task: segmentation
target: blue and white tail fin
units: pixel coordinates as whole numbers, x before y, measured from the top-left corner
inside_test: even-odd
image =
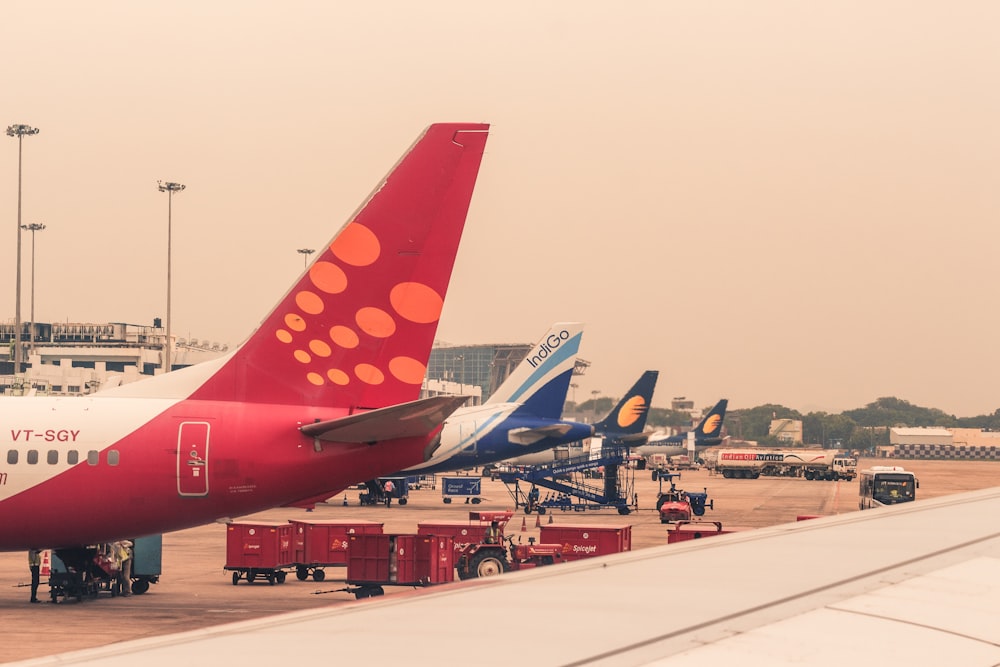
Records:
[[[580,323],[555,323],[546,334],[535,344],[521,363],[486,402],[487,404],[520,403],[519,411],[526,411],[536,416],[557,419],[561,418],[582,336],[584,325]]]
[[[653,394],[658,377],[658,371],[650,370],[645,372],[612,410],[605,419],[594,425],[595,433],[602,435],[608,440],[620,439],[624,436],[639,434],[644,430]]]

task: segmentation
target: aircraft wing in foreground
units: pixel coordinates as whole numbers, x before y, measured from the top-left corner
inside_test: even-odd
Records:
[[[0,397],[1,442],[7,460],[0,472],[0,549],[69,548],[176,530],[312,498],[423,461],[430,440],[456,405],[454,399],[417,401],[486,142],[487,124],[439,124],[428,127],[355,215],[344,225],[246,342],[225,357],[84,397]]]
[[[503,652],[481,652],[482,629],[510,627],[512,609],[521,609],[530,599],[531,613],[551,621],[523,645],[539,665],[660,665],[674,667],[734,665],[753,667],[875,665],[934,667],[941,664],[1000,665],[1000,538],[995,519],[1000,513],[1000,487],[868,511],[848,513],[451,584],[437,589],[230,624],[33,660],[27,664],[122,666],[196,664],[207,655],[224,655],[235,663],[254,663],[262,646],[283,646],[294,636],[296,652],[318,656],[335,642],[339,660],[352,663],[371,660],[371,643],[357,640],[358,629],[392,628],[392,638],[402,646],[445,646],[456,655],[476,655],[477,665],[508,665],[511,657]],[[416,664],[437,664],[438,656],[429,653],[417,656]]]

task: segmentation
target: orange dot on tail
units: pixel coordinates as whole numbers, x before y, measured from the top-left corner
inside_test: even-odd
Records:
[[[321,291],[330,294],[338,294],[342,292],[346,289],[348,282],[346,275],[342,269],[336,265],[329,262],[320,261],[313,265],[309,271],[309,275],[315,287]]]
[[[300,349],[295,351],[294,354],[295,359],[301,363],[306,364],[311,361],[311,356],[305,351]]]
[[[296,305],[304,312],[311,315],[316,315],[322,313],[324,306],[323,299],[314,293],[307,291],[302,291],[296,294],[295,299]]]
[[[344,371],[337,369],[330,369],[327,373],[327,377],[334,383],[341,386],[347,385],[350,380],[349,376]]]
[[[357,347],[360,341],[357,333],[345,326],[338,325],[331,328],[329,334],[332,341],[341,348],[350,349]]]
[[[330,248],[334,255],[342,261],[353,266],[367,266],[371,264],[380,256],[380,242],[373,232],[366,227],[357,223],[352,223],[343,229],[333,242]]]
[[[389,363],[389,370],[392,375],[402,382],[417,385],[421,385],[426,373],[426,369],[425,365],[415,359],[409,357],[401,356],[392,359]]]
[[[390,293],[390,301],[393,307],[400,316],[412,322],[425,324],[434,322],[438,320],[443,307],[443,299],[436,291],[421,283],[411,282],[404,282],[393,287]]]
[[[276,336],[279,341],[286,344],[291,342],[293,338],[291,334],[287,331],[283,329],[276,330]]]
[[[391,316],[383,310],[373,307],[365,307],[358,310],[355,317],[358,326],[367,334],[377,338],[387,338],[395,333],[396,327],[395,322]]]
[[[284,321],[286,326],[293,331],[300,332],[305,330],[306,324],[302,317],[296,313],[290,313],[285,316]]]
[[[307,374],[307,380],[312,384],[317,386],[321,386],[325,383],[323,378],[319,373],[311,372]]]
[[[315,339],[309,342],[309,347],[310,351],[317,356],[322,357],[328,357],[331,353],[331,349],[329,345],[321,340]]]
[[[372,385],[378,385],[383,383],[385,379],[384,373],[371,364],[358,364],[355,368],[355,375],[364,383]]]

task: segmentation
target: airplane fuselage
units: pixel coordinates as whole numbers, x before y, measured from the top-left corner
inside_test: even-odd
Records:
[[[484,465],[527,454],[548,450],[554,447],[590,437],[593,432],[588,425],[516,413],[521,404],[515,403],[499,404],[486,404],[457,410],[445,423],[440,435],[440,445],[427,462],[408,468],[405,473],[437,473]],[[548,427],[558,430],[558,435],[549,434],[535,439],[529,434]]]
[[[347,411],[281,405],[171,399],[7,397],[0,401],[0,550],[70,546],[171,531],[333,493],[359,481],[396,471],[400,462],[421,462],[428,437],[403,438],[392,442],[393,469],[386,469],[384,446],[350,443],[317,443],[294,428],[295,424],[343,416]]]

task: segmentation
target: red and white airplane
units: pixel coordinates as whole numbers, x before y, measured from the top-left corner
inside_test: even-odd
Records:
[[[243,345],[225,357],[85,397],[0,397],[0,551],[74,547],[181,529],[278,506],[307,504],[361,481],[397,471],[427,460],[429,446],[442,423],[466,398],[442,397],[417,401],[487,138],[488,124],[439,124],[430,126]]]

